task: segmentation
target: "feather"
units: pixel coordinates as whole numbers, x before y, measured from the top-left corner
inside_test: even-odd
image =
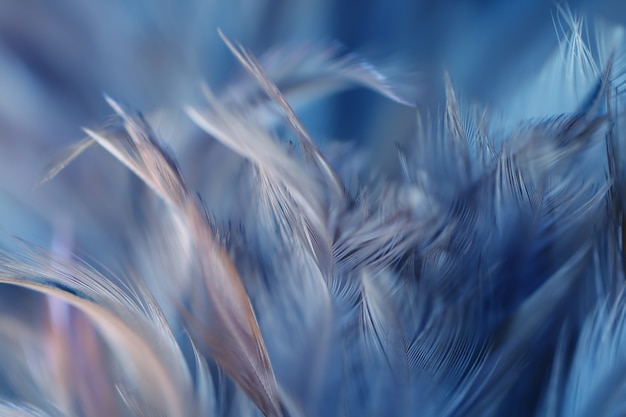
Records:
[[[398,414],[403,415],[408,408],[409,374],[407,347],[398,315],[389,299],[386,299],[385,294],[367,274],[363,274],[361,278],[362,288],[361,293],[362,301],[360,322],[362,327],[363,337],[364,362],[378,367],[379,379],[373,386],[381,386],[374,395],[367,399],[371,404],[367,407],[369,414],[384,413],[384,410],[389,410],[387,395],[393,395],[397,398],[395,408]],[[392,392],[387,392],[384,386],[393,387]]]
[[[153,344],[149,341],[166,341],[166,335],[158,332],[141,312],[137,302],[107,279],[88,267],[78,264],[67,264],[55,259],[51,259],[40,250],[23,248],[22,258],[17,259],[1,253],[0,282],[27,288],[57,298],[79,309],[93,321],[116,352],[124,367],[124,372],[134,381],[149,375],[148,383],[135,386],[159,409],[174,414],[183,413],[188,405],[183,399],[189,398],[190,381],[188,372],[178,350],[171,350],[171,345],[163,342]],[[63,268],[51,266],[63,264]]]
[[[265,73],[253,56],[241,46],[237,49],[220,31],[220,36],[232,52],[255,79],[274,103],[278,106],[285,117],[288,125],[296,135],[303,149],[305,156],[310,163],[318,172],[320,178],[331,191],[331,200],[342,201],[343,188],[339,179],[336,174],[328,164],[323,156],[318,150],[309,134],[304,127],[296,114],[280,92],[277,87]]]
[[[198,329],[217,361],[242,388],[248,393],[263,412],[269,415],[281,415],[276,394],[274,377],[255,316],[244,288],[231,261],[217,242],[199,203],[189,194],[178,170],[154,142],[153,135],[142,121],[127,114],[117,103],[110,99],[109,103],[123,120],[128,135],[125,142],[115,141],[91,131],[86,131],[94,140],[123,163],[132,171],[179,215],[191,234],[197,254],[206,294],[211,303],[210,311],[215,318],[211,322],[211,327],[203,326],[197,320],[190,325]]]
[[[342,54],[342,48],[336,44],[310,43],[308,44],[299,44],[295,47],[285,46],[275,47],[261,56],[259,62],[267,76],[273,80],[283,95],[295,103],[316,100],[323,96],[337,93],[354,86],[364,86],[398,103],[414,107],[413,97],[406,96],[416,86],[404,85],[400,86],[392,85],[390,78],[377,68],[355,54]],[[254,108],[268,106],[260,95],[259,88],[264,89],[259,83],[237,78],[221,92],[220,97],[227,103],[238,101],[248,103]],[[226,40],[222,32],[221,37]]]
[[[49,414],[42,411],[27,404],[20,404],[4,400],[0,402],[0,416],[5,417],[49,417],[58,416],[61,414]]]
[[[232,149],[255,162],[259,169],[259,177],[267,176],[269,185],[280,182],[285,185],[279,188],[265,188],[275,195],[289,193],[278,197],[280,202],[286,209],[293,204],[288,200],[294,200],[298,210],[305,214],[304,220],[294,219],[295,211],[291,210],[291,220],[294,227],[298,225],[302,234],[310,243],[309,247],[316,257],[318,264],[323,270],[328,271],[330,266],[330,235],[328,222],[329,215],[319,187],[278,145],[265,130],[244,114],[239,116],[236,111],[229,111],[206,93],[212,112],[203,116],[194,109],[188,109],[188,113],[199,126]]]
[[[60,172],[77,157],[82,154],[85,150],[95,143],[94,139],[87,138],[71,146],[67,149],[66,154],[60,160],[53,164],[51,169],[49,171],[41,180],[38,184],[39,187],[46,182],[50,181],[52,179]]]
[[[305,6],[271,2],[225,20],[222,12],[243,5],[135,0],[75,6],[62,1],[46,6],[28,3],[41,19],[52,48],[73,39],[100,59],[75,59],[85,71],[45,58],[33,38],[0,13],[0,62],[8,99],[0,100],[0,131],[12,140],[2,140],[4,169],[19,180],[8,185],[7,202],[24,179],[18,155],[32,154],[33,165],[77,125],[91,126],[112,110],[115,118],[100,128],[83,129],[87,137],[69,147],[40,183],[41,200],[20,196],[28,231],[43,232],[49,250],[17,240],[0,241],[0,347],[0,415],[168,416],[444,416],[455,417],[624,415],[624,305],[625,250],[624,92],[626,68],[624,30],[607,22],[586,20],[577,5],[555,5],[553,17],[537,4],[434,6],[421,2],[378,13],[368,3],[359,8],[336,6],[337,35],[351,45],[354,18],[375,35],[373,20],[394,16],[384,31],[392,35],[416,15],[432,18],[420,33],[442,34],[412,39],[407,53],[422,51],[425,81],[408,89],[360,58],[327,44],[286,45],[284,16],[295,9],[320,18],[323,3]],[[504,54],[516,57],[522,76],[497,84]],[[204,32],[218,21],[240,44],[217,32],[225,46],[213,47]],[[224,51],[228,50],[246,73],[228,80]],[[127,107],[105,95],[108,110],[87,93],[104,89],[132,104]],[[477,28],[477,15],[496,17],[493,30],[466,31],[461,22]],[[69,172],[60,173],[95,143],[114,158],[92,153]],[[378,100],[360,91],[329,97],[356,86],[371,90],[390,100]],[[382,43],[407,49],[406,43],[385,34]],[[529,25],[525,18],[541,11],[543,25]],[[26,11],[26,7],[7,2],[0,11]],[[533,37],[515,31],[515,26],[534,27]],[[474,100],[489,97],[490,110]],[[60,49],[58,57],[77,57]],[[64,192],[53,196],[56,182]],[[48,197],[54,204],[34,204]]]
[[[586,321],[579,336],[569,370],[564,370],[563,364],[566,360],[564,350],[557,351],[557,356],[552,378],[554,382],[550,391],[546,393],[546,402],[558,398],[559,410],[549,415],[564,416],[615,416],[623,414],[626,407],[623,397],[626,387],[623,375],[625,363],[623,352],[625,321],[623,297],[620,292],[618,299],[612,302],[608,300],[599,300],[597,307]],[[545,410],[551,410],[546,406]]]

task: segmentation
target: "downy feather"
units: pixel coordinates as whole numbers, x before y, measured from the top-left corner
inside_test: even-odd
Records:
[[[606,22],[586,21],[575,6],[555,5],[552,17],[556,50],[521,82],[480,96],[493,98],[489,109],[466,97],[471,70],[462,75],[454,59],[448,73],[436,62],[440,94],[431,93],[438,84],[398,87],[364,60],[320,43],[287,48],[284,42],[257,59],[249,48],[218,35],[247,74],[214,87],[215,78],[202,72],[207,64],[224,71],[222,59],[192,58],[194,46],[204,46],[196,20],[190,18],[188,32],[179,33],[159,11],[140,25],[147,34],[152,23],[169,43],[150,68],[164,72],[163,101],[142,100],[128,92],[130,107],[105,97],[115,117],[103,127],[86,129],[87,138],[70,147],[41,182],[65,182],[63,195],[78,196],[90,202],[66,215],[69,226],[53,227],[51,250],[12,240],[0,254],[0,282],[30,290],[35,312],[10,311],[17,317],[0,318],[0,347],[7,360],[0,367],[0,415],[252,416],[550,416],[622,415],[625,409],[623,368],[625,231],[624,96],[626,81],[624,30]],[[341,127],[357,114],[361,138],[315,137],[329,117],[303,118],[299,107],[354,87],[365,87],[385,97],[375,118],[360,105],[348,93],[327,110]],[[112,248],[115,238],[104,233],[106,255],[119,259],[123,273],[102,272],[74,258],[87,247],[80,236],[115,225],[125,248]],[[111,179],[71,188],[74,180],[65,169],[95,143],[113,156],[96,166],[73,166],[78,173],[103,171]],[[448,42],[433,40],[443,55],[471,56],[476,65],[496,60],[469,50],[451,34]],[[126,7],[114,2],[111,6],[83,5],[75,10],[114,16]],[[253,25],[258,6],[242,23],[273,32],[273,11]],[[0,107],[0,113],[23,134],[25,119]],[[495,17],[520,14],[521,4],[500,5]],[[118,209],[117,217],[98,219],[100,201]],[[194,18],[184,5],[163,0],[160,5]],[[119,162],[128,169],[128,178],[107,164]],[[119,37],[132,34],[133,25],[124,21]],[[175,56],[181,59],[164,68],[154,64]],[[225,32],[237,32],[231,21],[224,22]],[[443,11],[442,20],[464,19]],[[17,109],[39,108],[35,100]],[[124,89],[113,88],[115,97],[124,97]],[[141,0],[139,10],[156,8]],[[235,36],[248,38],[252,31],[242,30]],[[209,80],[196,92],[198,78]],[[194,41],[177,49],[180,39]],[[45,209],[34,210],[45,221]],[[130,108],[145,109],[145,117]]]

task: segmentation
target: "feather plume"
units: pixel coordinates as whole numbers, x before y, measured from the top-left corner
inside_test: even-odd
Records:
[[[206,41],[206,8],[215,8],[210,27],[241,4],[204,6],[194,0],[180,2],[135,0],[125,3],[44,6],[65,19],[67,26],[46,17],[51,45],[71,41],[77,26],[87,31],[82,49],[125,39],[99,63],[122,63],[120,71],[146,73],[142,89],[106,76],[104,66],[94,65],[89,76],[57,64],[41,82],[35,58],[18,47],[32,38],[12,28],[1,13],[24,11],[18,4],[0,5],[0,69],[0,86],[22,88],[23,100],[10,107],[0,98],[0,131],[26,140],[2,143],[9,172],[19,177],[0,198],[17,223],[9,232],[45,224],[44,244],[8,237],[0,241],[0,399],[0,416],[433,416],[615,416],[624,414],[626,307],[624,299],[626,211],[625,135],[626,32],[617,24],[587,19],[576,4],[554,6],[552,14],[530,1],[529,12],[545,15],[535,37],[551,32],[544,55],[517,49],[528,75],[477,97],[490,99],[491,109],[477,103],[470,84],[483,85],[495,72],[512,66],[488,67],[496,61],[478,52],[464,72],[450,56],[468,56],[463,46],[503,37],[514,43],[513,29],[491,36],[488,28],[461,39],[463,17],[432,4],[433,27],[451,20],[462,26],[423,50],[422,84],[403,86],[364,59],[330,43],[276,44],[254,34],[256,26],[271,35],[286,30],[277,17],[290,10],[321,18],[316,8],[273,2],[277,13],[240,13],[243,23],[223,18],[224,31],[245,42],[232,41],[218,29],[216,48]],[[33,161],[48,160],[47,150],[38,125],[24,122],[40,119],[61,136],[72,126],[100,124],[109,115],[102,127],[83,128],[86,138],[66,148],[31,194],[50,198],[49,212],[23,191],[16,162],[33,136]],[[518,2],[484,9],[498,18],[524,21]],[[109,93],[103,103],[82,97],[96,79]],[[83,104],[44,111],[62,86],[66,102]],[[227,78],[225,52],[229,51],[245,74]],[[119,17],[119,34],[101,28],[102,19]],[[32,71],[17,77],[22,60]],[[472,74],[485,62],[483,79]],[[329,108],[309,118],[320,103]],[[345,129],[357,117],[360,129]]]
[[[177,168],[165,153],[158,147],[148,126],[138,117],[133,118],[112,100],[108,99],[109,104],[123,120],[125,129],[124,138],[111,138],[86,130],[89,136],[123,163],[173,209],[187,228],[196,250],[206,297],[209,302],[207,316],[215,318],[209,326],[203,326],[202,321],[190,316],[192,329],[200,327],[214,358],[242,387],[266,415],[281,415],[277,401],[274,377],[258,326],[246,292],[230,259],[216,241],[209,223],[200,204],[188,191]]]

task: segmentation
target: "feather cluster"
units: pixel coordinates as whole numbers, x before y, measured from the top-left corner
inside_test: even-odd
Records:
[[[622,28],[599,22],[591,37],[585,21],[561,6],[553,18],[560,44],[542,68],[491,111],[458,98],[449,74],[442,74],[445,105],[437,110],[357,56],[341,54],[335,47],[311,44],[293,48],[278,48],[258,59],[248,50],[219,33],[247,75],[218,90],[202,87],[202,98],[143,114],[113,98],[105,98],[114,116],[104,127],[84,129],[87,138],[70,147],[44,178],[39,191],[62,179],[94,144],[118,161],[109,181],[90,183],[87,165],[72,174],[88,176],[84,185],[73,190],[75,198],[92,186],[91,196],[118,187],[132,203],[119,209],[131,220],[116,224],[123,246],[122,268],[88,261],[74,249],[72,227],[81,228],[83,207],[66,205],[72,221],[56,225],[49,249],[14,238],[4,238],[0,255],[0,282],[29,290],[24,315],[0,315],[0,389],[0,416],[521,416],[606,417],[626,414],[626,297],[624,293],[626,241],[626,112],[626,34]],[[362,147],[314,139],[293,107],[354,87],[365,87],[392,101],[397,111],[415,115],[411,137],[382,137],[378,140],[394,150],[392,169],[386,169],[377,154]],[[103,219],[99,230],[115,227],[115,219]]]

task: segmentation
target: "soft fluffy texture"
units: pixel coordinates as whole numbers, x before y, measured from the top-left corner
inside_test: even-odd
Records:
[[[0,318],[0,416],[568,416],[619,416],[626,412],[626,301],[624,297],[626,178],[623,153],[625,142],[626,33],[616,22],[583,19],[574,7],[553,7],[554,50],[547,58],[528,41],[529,75],[507,81],[510,63],[499,61],[499,89],[475,95],[493,103],[491,107],[461,98],[455,87],[455,73],[464,85],[475,78],[476,64],[448,60],[450,71],[437,68],[441,83],[426,69],[417,77],[403,78],[396,65],[377,66],[331,42],[279,44],[258,56],[220,31],[213,37],[223,42],[211,63],[205,40],[193,23],[179,32],[180,22],[194,15],[193,1],[178,5],[162,0],[156,6],[140,1],[101,7],[86,1],[82,7],[35,7],[47,17],[57,14],[75,22],[100,22],[103,32],[90,28],[94,43],[123,39],[140,42],[141,23],[158,23],[164,45],[150,47],[154,60],[135,57],[126,46],[108,49],[107,65],[119,64],[119,70],[80,71],[81,60],[42,72],[65,82],[48,84],[33,72],[17,70],[0,75],[22,101],[0,108],[7,172],[20,173],[19,162],[39,167],[43,158],[52,162],[35,191],[28,176],[7,183],[3,199],[8,228],[0,257],[3,309]],[[337,102],[328,98],[354,88],[380,94],[379,114],[359,119],[361,138],[335,138],[323,127],[350,105],[365,115],[368,107],[350,95]],[[39,129],[62,129],[104,113],[85,91],[108,83],[113,88],[104,97],[109,119],[90,122],[83,138],[64,152],[56,133],[44,136]],[[227,50],[244,71],[217,86],[202,83],[204,67],[219,64]],[[141,71],[162,89],[148,93],[124,78],[125,72]],[[121,36],[106,32],[103,16],[116,16]],[[440,42],[441,55],[463,52],[457,44]],[[60,158],[55,162],[40,149],[53,146]],[[494,3],[492,12],[503,19],[508,9]],[[60,45],[73,42],[57,27]],[[423,61],[435,66],[440,62],[427,52]],[[65,57],[81,55],[67,46]],[[43,120],[28,123],[39,111]],[[351,128],[340,122],[335,132]]]

